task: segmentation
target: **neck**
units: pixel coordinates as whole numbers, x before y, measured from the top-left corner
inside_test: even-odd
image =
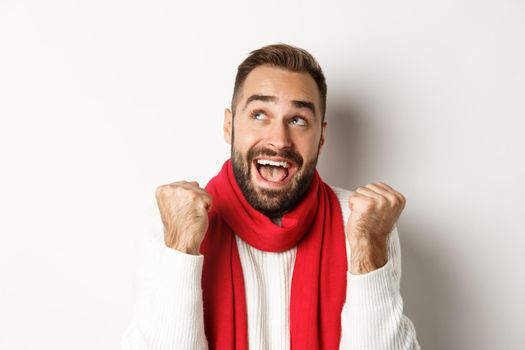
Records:
[[[282,216],[274,216],[270,217],[271,221],[275,224],[279,226],[281,226],[281,222]]]

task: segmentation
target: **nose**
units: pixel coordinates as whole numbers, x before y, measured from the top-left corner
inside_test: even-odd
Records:
[[[267,140],[267,144],[277,149],[283,149],[288,148],[292,146],[292,141],[290,137],[289,129],[287,124],[283,122],[276,120],[274,124],[268,129]]]

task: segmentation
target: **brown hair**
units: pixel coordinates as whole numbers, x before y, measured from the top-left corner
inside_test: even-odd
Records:
[[[324,75],[319,64],[313,56],[304,49],[286,44],[280,43],[265,46],[251,52],[249,56],[238,66],[231,105],[232,111],[234,115],[237,102],[239,91],[249,73],[258,66],[265,64],[286,69],[290,71],[308,73],[314,80],[319,90],[321,100],[321,104],[320,108],[323,122],[325,117],[327,87]]]

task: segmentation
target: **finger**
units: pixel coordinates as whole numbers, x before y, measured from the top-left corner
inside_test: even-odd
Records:
[[[196,181],[183,181],[182,186],[186,188],[192,188],[190,189],[200,188],[199,183]]]
[[[350,192],[349,199],[349,200],[355,198],[364,198],[368,197],[367,195],[354,191],[348,191]]]
[[[394,193],[387,189],[386,189],[378,184],[379,183],[373,183],[375,184],[370,184],[366,185],[366,187],[372,189],[376,192],[387,198],[391,203],[396,203],[399,199]]]
[[[201,217],[208,214],[211,207],[211,203],[204,200],[199,200],[198,202],[194,203],[193,204],[190,208],[194,215]]]
[[[366,197],[366,196],[355,191],[349,191],[350,193],[348,200],[348,205],[349,209],[353,211],[353,205],[354,200],[359,198]]]
[[[387,184],[383,182],[376,182],[375,184],[384,188],[387,190],[391,191],[395,191],[392,187]]]
[[[393,188],[387,184],[383,182],[377,182],[374,184],[383,188],[391,193],[392,193],[397,196],[402,194],[400,193]]]
[[[167,184],[167,186],[178,185],[182,185],[186,183],[187,183],[187,181],[181,180],[179,181],[177,181]]]
[[[388,185],[382,182],[381,182],[376,183],[376,184],[383,187],[391,192],[397,198],[403,202],[407,201],[403,194],[397,191]]]
[[[354,191],[349,191],[350,193],[349,199],[357,199],[361,198],[366,199],[371,197],[366,193],[362,193],[366,191],[358,188]]]
[[[204,190],[202,190],[201,193],[201,197],[204,203],[204,205],[207,211],[208,211],[211,209],[212,205],[212,196]]]
[[[371,198],[380,199],[385,199],[382,195],[369,188],[363,187],[358,187],[356,191],[357,192]]]
[[[203,188],[199,187],[197,188],[192,188],[192,190],[196,192],[200,195],[204,197],[211,197],[210,194]]]
[[[197,211],[201,214],[199,215],[204,215],[209,213],[211,208],[211,204],[207,204],[207,203],[203,201],[197,208]]]

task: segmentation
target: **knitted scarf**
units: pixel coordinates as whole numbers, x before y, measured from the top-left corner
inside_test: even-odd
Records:
[[[246,200],[235,179],[230,159],[228,159],[218,174],[210,180],[205,189],[212,197],[212,208],[209,213],[209,225],[199,251],[204,255],[202,280],[205,330],[210,350],[248,350],[247,316],[243,273],[234,233],[256,249],[271,252],[283,252],[297,245],[297,250],[291,285],[290,308],[290,349],[295,350],[321,349],[326,350],[339,349],[341,330],[341,311],[345,301],[347,264],[344,227],[340,205],[330,186],[324,183],[316,170],[309,189],[295,208],[284,215],[280,226],[276,225],[266,216],[254,209]]]

